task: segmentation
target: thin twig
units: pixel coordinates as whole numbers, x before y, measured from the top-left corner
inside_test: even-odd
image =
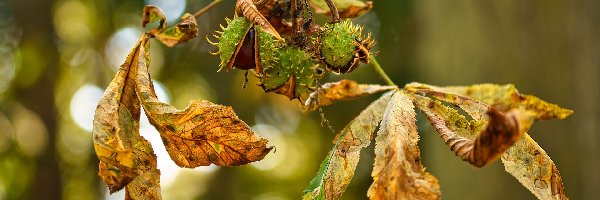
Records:
[[[332,0],[325,0],[330,10],[331,14],[331,23],[336,23],[340,21],[339,13],[337,8],[335,4],[334,4]]]
[[[224,0],[214,0],[214,1],[204,7],[193,14],[194,17],[197,17],[205,13],[209,10],[211,9],[223,1]]]
[[[300,32],[300,29],[298,23],[298,13],[299,15],[298,8],[298,4],[297,0],[290,0],[290,6],[291,6],[290,10],[292,18],[292,26],[294,30],[295,34],[296,33]]]
[[[375,57],[371,57],[371,62],[373,66],[376,71],[380,76],[388,85],[392,86],[396,86],[396,84],[392,81],[381,67],[379,63],[378,62]]]

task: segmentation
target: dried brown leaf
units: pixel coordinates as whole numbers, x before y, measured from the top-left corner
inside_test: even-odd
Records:
[[[308,187],[304,192],[303,199],[340,199],[345,190],[352,178],[360,157],[360,150],[369,145],[375,129],[382,119],[386,108],[391,98],[391,93],[386,93],[380,98],[372,103],[355,118],[338,134],[334,140],[334,147],[321,165],[316,177],[313,179]]]
[[[141,199],[160,199],[159,171],[156,167],[158,162],[149,142],[139,135],[140,104],[136,94],[135,79],[135,73],[140,55],[140,50],[147,48],[149,35],[144,34],[133,49],[106,90],[97,107],[94,118],[93,139],[95,151],[100,161],[99,168],[99,176],[108,186],[111,193],[120,190],[127,185],[127,193],[132,193]]]
[[[201,100],[192,100],[187,108],[183,110],[178,110],[174,107],[158,100],[155,93],[152,81],[148,72],[148,65],[149,53],[142,50],[138,69],[137,86],[138,96],[151,124],[160,132],[164,144],[172,160],[181,167],[189,167],[206,166],[213,163],[220,166],[237,166],[260,160],[273,148],[265,146],[269,142],[253,132],[248,125],[237,117],[232,108]]]
[[[180,22],[175,25],[170,27],[163,31],[153,34],[159,41],[168,46],[171,47],[181,43],[187,42],[187,41],[197,37],[198,33],[198,26],[195,17],[188,13],[185,13],[182,17]]]
[[[152,32],[158,32],[163,31],[166,27],[166,16],[163,11],[159,8],[155,6],[151,5],[146,5],[143,10],[142,25],[145,28],[147,24],[159,21],[159,27],[158,27],[154,29],[150,31]]]
[[[441,193],[437,179],[433,176],[426,172],[420,161],[420,153],[418,145],[419,136],[417,131],[414,107],[410,99],[402,91],[398,91],[392,97],[383,117],[375,142],[375,160],[372,174],[374,181],[370,187],[367,195],[372,199],[441,199]]]
[[[372,1],[350,0],[333,0],[333,2],[337,8],[339,13],[339,17],[343,19],[346,18],[355,18],[360,16],[366,13],[372,9],[373,5]],[[309,0],[309,4],[318,14],[331,15],[331,11],[324,0]]]
[[[353,99],[388,90],[397,89],[397,86],[387,86],[367,84],[359,84],[354,81],[344,79],[337,82],[324,84],[323,86],[316,91],[310,94],[309,98],[306,101],[304,107],[304,111],[307,112],[313,111],[321,107],[333,104],[337,101],[344,101]]]

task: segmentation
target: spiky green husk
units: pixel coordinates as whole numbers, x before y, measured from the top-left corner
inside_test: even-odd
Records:
[[[216,37],[220,40],[214,45],[218,47],[218,54],[220,58],[221,62],[219,66],[221,69],[227,66],[233,57],[237,47],[239,43],[243,42],[244,37],[247,32],[251,27],[253,25],[252,22],[243,17],[236,17],[232,20],[226,18],[227,26],[222,28],[222,32],[219,32],[221,35]]]
[[[337,23],[326,26],[325,32],[321,38],[321,54],[323,57],[325,62],[332,67],[343,67],[352,62],[356,48],[354,41],[360,36],[360,27],[353,25],[348,19],[339,23]]]
[[[258,48],[260,63],[261,70],[256,73],[262,74],[261,71],[270,68],[272,68],[278,62],[277,55],[278,52],[284,44],[271,34],[262,30],[260,27],[256,27],[258,38]]]
[[[296,98],[301,98],[307,95],[315,89],[315,81],[317,77],[317,65],[310,55],[306,52],[300,49],[293,47],[286,47],[279,50],[278,57],[278,61],[276,65],[269,68],[265,68],[263,76],[261,78],[261,84],[266,91],[272,91],[280,93],[280,89],[291,81],[293,81],[294,89],[292,96],[287,96],[291,99]],[[293,76],[293,80],[289,79]]]

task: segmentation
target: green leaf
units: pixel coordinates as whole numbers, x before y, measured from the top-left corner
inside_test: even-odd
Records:
[[[309,186],[304,192],[303,199],[340,199],[352,178],[360,157],[360,150],[370,145],[370,141],[375,129],[383,117],[386,108],[391,99],[391,92],[388,92],[371,104],[365,109],[355,118],[338,134],[334,140],[334,146],[322,164],[316,176],[311,182]]]

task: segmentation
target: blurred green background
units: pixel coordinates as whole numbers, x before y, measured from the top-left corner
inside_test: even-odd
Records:
[[[560,171],[570,199],[596,199],[600,190],[600,43],[600,0],[565,0],[529,1],[511,0],[461,1],[375,0],[373,11],[354,21],[365,25],[377,40],[378,59],[394,81],[400,85],[415,81],[441,85],[461,85],[487,82],[504,84],[513,82],[521,91],[574,110],[574,115],[563,121],[537,122],[529,133],[552,157]],[[171,24],[185,11],[192,12],[208,4],[208,0],[157,0],[141,1],[101,0],[0,0],[0,199],[123,199],[123,192],[109,195],[97,176],[97,160],[92,147],[91,133],[93,113],[98,99],[141,32],[141,10],[144,4],[155,4],[164,9]],[[151,43],[152,70],[159,96],[179,108],[185,107],[189,100],[199,98],[230,106],[257,132],[270,140],[278,149],[263,161],[240,167],[228,168],[211,166],[194,169],[179,169],[168,157],[156,132],[146,121],[142,122],[141,133],[155,145],[162,174],[161,183],[165,199],[299,199],[330,147],[335,134],[320,126],[318,113],[302,114],[297,101],[290,102],[283,96],[265,93],[254,84],[257,80],[251,76],[249,88],[242,90],[243,71],[217,72],[218,58],[207,53],[216,50],[203,39],[224,22],[224,18],[233,16],[234,0],[227,0],[199,19],[200,37],[180,46],[168,48],[156,42]],[[535,199],[532,195],[504,170],[499,162],[479,170],[457,159],[422,116],[418,122],[421,138],[420,143],[424,165],[439,179],[444,199]],[[343,102],[323,109],[335,130],[339,130],[377,96],[372,96],[349,102]],[[366,192],[370,184],[373,155],[372,148],[364,151],[355,176],[343,199],[366,199]],[[383,83],[369,65],[363,65],[351,74],[342,76],[330,75],[326,80],[353,79],[363,83]]]

